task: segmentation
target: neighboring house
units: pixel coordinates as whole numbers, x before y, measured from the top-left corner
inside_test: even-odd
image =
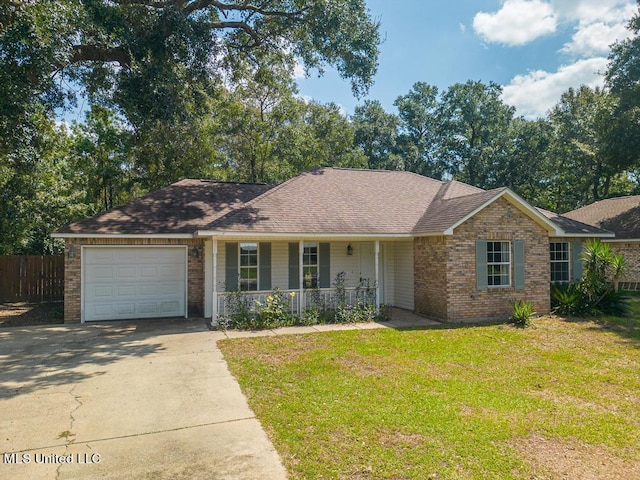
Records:
[[[532,207],[507,187],[486,191],[455,181],[443,182],[407,172],[324,168],[306,172],[278,186],[193,180],[183,180],[120,207],[62,228],[52,236],[66,239],[65,322],[158,317],[199,316],[216,319],[226,311],[228,294],[239,289],[254,299],[262,299],[276,287],[288,294],[293,314],[305,310],[310,282],[328,294],[338,272],[345,272],[350,296],[361,281],[374,286],[376,301],[448,321],[468,321],[509,317],[513,300],[524,299],[533,302],[538,313],[550,311],[549,281],[569,281],[582,273],[578,255],[584,238],[614,236],[602,230]]]
[[[620,287],[624,289],[640,290],[640,195],[635,195],[602,200],[564,214],[566,217],[616,233],[614,239],[604,240],[612,246],[614,250],[623,254],[627,263],[627,270]]]

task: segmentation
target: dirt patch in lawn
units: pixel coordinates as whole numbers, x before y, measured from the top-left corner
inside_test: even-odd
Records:
[[[529,437],[518,440],[515,444],[516,449],[522,453],[527,461],[535,467],[536,474],[533,478],[541,480],[563,480],[567,479],[584,480],[616,480],[624,478],[640,478],[640,460],[630,460],[616,456],[604,447],[583,444],[575,441],[556,439],[551,439],[535,434]]]
[[[0,303],[0,327],[9,327],[58,324],[63,323],[63,302],[28,303],[26,302],[15,302],[13,303]]]

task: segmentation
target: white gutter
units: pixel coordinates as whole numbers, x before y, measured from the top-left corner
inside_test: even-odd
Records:
[[[133,239],[143,238],[146,239],[151,238],[174,239],[189,239],[194,238],[194,234],[183,233],[169,234],[108,234],[74,233],[53,233],[49,236],[53,238],[89,238],[112,239],[122,238]]]
[[[311,233],[307,232],[303,233],[290,232],[286,233],[260,232],[226,232],[205,230],[195,232],[194,237],[217,237],[221,238],[225,237],[244,238],[284,238],[307,239],[324,239],[341,238],[352,239],[356,238],[369,239],[408,238],[412,238],[416,236],[410,233],[396,233],[392,234],[372,233]]]

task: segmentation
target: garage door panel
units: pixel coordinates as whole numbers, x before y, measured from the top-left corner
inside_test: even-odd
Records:
[[[113,263],[114,257],[114,251],[111,249],[94,249],[92,255],[90,262],[91,265],[97,265],[104,264],[109,265]]]
[[[92,288],[93,292],[92,297],[97,299],[102,298],[111,298],[114,294],[114,287],[109,285],[97,285]]]
[[[84,320],[89,321],[179,316],[184,316],[186,312],[186,256],[183,248],[150,247],[103,247],[99,248],[85,247],[83,266],[84,273],[83,278]]]
[[[170,314],[174,315],[179,311],[180,307],[179,301],[174,301],[162,302],[161,301],[160,308],[161,313],[166,314]]]
[[[138,290],[139,295],[142,296],[156,296],[159,294],[158,289],[158,285],[154,284],[142,284],[144,285],[139,285]]]
[[[119,281],[136,281],[138,276],[137,273],[137,268],[133,266],[118,266],[114,268],[116,269],[115,278]]]
[[[88,265],[86,269],[88,277],[96,280],[94,281],[111,281],[115,279],[116,275],[113,266]]]
[[[158,266],[158,275],[164,279],[175,280],[181,276],[178,267],[172,265],[170,266]]]

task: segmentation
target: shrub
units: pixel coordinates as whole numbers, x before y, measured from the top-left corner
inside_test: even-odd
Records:
[[[585,242],[585,251],[581,254],[584,264],[584,274],[578,283],[564,286],[552,285],[551,292],[552,308],[553,312],[561,315],[582,316],[602,314],[621,315],[627,315],[630,311],[629,299],[618,291],[618,280],[626,268],[624,257],[620,254],[615,254],[608,244],[603,244],[598,238]]]
[[[296,319],[290,312],[289,296],[295,297],[295,293],[287,294],[282,294],[277,287],[271,294],[267,296],[264,305],[256,300],[256,312],[255,319],[252,326],[254,328],[274,328],[284,326],[288,326],[294,324]]]
[[[528,327],[531,322],[531,317],[535,314],[534,307],[532,303],[524,300],[518,300],[513,303],[513,307],[511,319],[514,324],[521,327]]]
[[[250,324],[253,313],[250,308],[250,298],[245,295],[239,290],[234,290],[227,295],[226,300],[226,313],[218,316],[218,327],[222,329],[247,328]]]
[[[551,284],[551,296],[552,312],[564,316],[580,316],[586,314],[590,308],[585,302],[584,296],[578,284],[559,284],[561,285]]]

